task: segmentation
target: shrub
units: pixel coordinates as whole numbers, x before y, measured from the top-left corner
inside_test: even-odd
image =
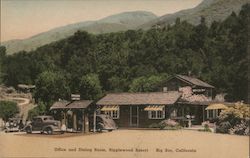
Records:
[[[150,125],[149,124],[149,128],[160,128],[160,124],[158,123],[154,123]]]
[[[236,105],[221,112],[220,116],[219,117],[219,122],[218,120],[216,131],[219,133],[226,133],[244,135],[249,135],[249,117],[250,113],[249,109],[249,105],[243,104],[241,105]]]
[[[46,112],[46,104],[42,103],[44,102],[40,102],[37,104],[39,105],[34,108],[30,110],[29,109],[28,116],[28,117],[30,120],[34,117],[40,115],[44,115]]]
[[[12,117],[19,112],[19,109],[16,102],[8,101],[0,101],[0,118],[3,118],[4,121],[6,121],[10,118]]]
[[[221,122],[216,128],[216,132],[221,133],[228,133],[229,129],[232,128],[232,124],[231,126],[230,122],[226,121],[225,122]]]
[[[160,129],[174,130],[181,129],[182,128],[179,123],[173,120],[169,119],[168,120],[164,120],[159,123]]]
[[[249,119],[248,121],[244,121],[242,120],[240,124],[235,125],[234,127],[229,129],[229,133],[232,134],[245,135],[249,135]]]
[[[149,128],[157,128],[169,130],[175,130],[180,129],[182,128],[179,123],[173,120],[169,119],[168,120],[164,120],[158,123],[154,123],[150,125],[149,124]]]

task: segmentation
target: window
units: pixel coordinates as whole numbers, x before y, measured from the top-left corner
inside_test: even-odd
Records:
[[[216,110],[208,110],[207,113],[207,118],[215,118],[219,116],[221,111],[219,108],[219,110],[215,109]]]
[[[104,114],[108,115],[113,119],[119,119],[119,108],[118,110],[108,111],[104,111]]]
[[[213,110],[209,110],[208,113],[208,118],[213,118],[213,115],[214,111]]]
[[[164,119],[165,117],[165,108],[161,111],[148,111],[149,119]]]

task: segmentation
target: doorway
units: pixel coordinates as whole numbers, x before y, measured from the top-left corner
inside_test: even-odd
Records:
[[[130,126],[133,127],[138,127],[139,125],[139,107],[137,106],[130,106]]]

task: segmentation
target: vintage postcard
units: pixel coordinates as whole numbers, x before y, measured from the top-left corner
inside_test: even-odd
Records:
[[[0,0],[0,158],[249,158],[250,90],[250,43],[250,0]]]

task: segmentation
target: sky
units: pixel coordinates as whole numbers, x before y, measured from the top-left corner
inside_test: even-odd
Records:
[[[198,5],[202,0],[0,0],[1,2],[1,33],[1,41],[6,41],[14,39],[24,39],[30,37],[39,33],[47,31],[56,27],[62,26],[78,22],[86,21],[91,20],[96,20],[115,14],[128,11],[136,11],[138,10],[149,11],[159,16],[167,14],[172,13],[185,9],[192,8]]]

